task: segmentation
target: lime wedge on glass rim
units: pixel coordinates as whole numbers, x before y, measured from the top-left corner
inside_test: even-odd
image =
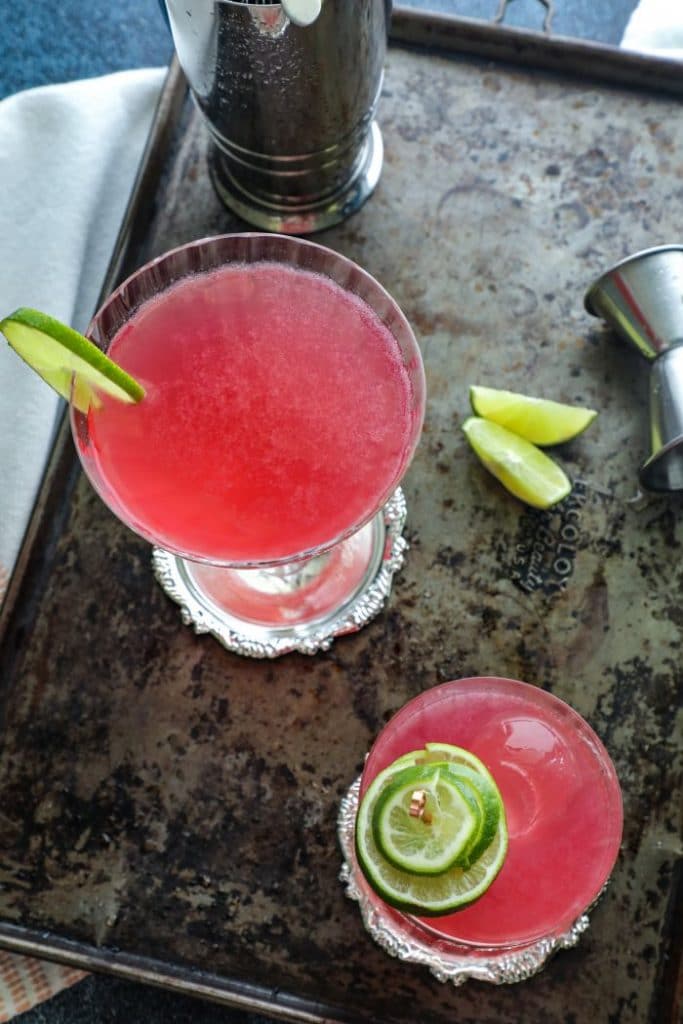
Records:
[[[529,505],[541,509],[546,509],[556,504],[569,494],[572,485],[564,471],[547,455],[533,444],[502,426],[480,417],[473,416],[468,418],[462,426],[463,431],[473,449],[487,469],[514,495]]]
[[[121,401],[132,403],[140,401],[145,395],[144,388],[106,355],[90,340],[70,327],[46,314],[30,308],[22,307],[0,321],[0,330],[20,357],[64,398],[71,401],[79,411],[86,413],[91,404],[99,405],[98,393],[106,393]]]
[[[475,414],[506,428],[536,445],[547,446],[569,441],[584,431],[598,415],[595,410],[528,396],[505,390],[474,385],[469,388],[470,405]]]
[[[377,775],[363,796],[357,816],[355,842],[359,864],[369,884],[385,902],[403,911],[423,916],[437,916],[455,911],[479,898],[490,886],[502,867],[507,851],[508,837],[506,820],[499,792],[495,787],[497,805],[497,824],[488,844],[476,861],[468,867],[454,865],[438,874],[426,874],[398,867],[389,861],[376,842],[375,834],[383,828],[382,799],[387,788],[391,788],[398,776],[412,769],[405,764],[407,756],[421,756],[424,751],[417,751],[412,755],[406,755]],[[423,789],[425,767],[417,765],[412,770],[416,772],[416,792]],[[439,769],[439,777],[444,780],[443,769],[451,767],[443,761],[427,766],[430,770]],[[473,770],[465,768],[474,778],[478,774]],[[482,778],[488,782],[488,772]],[[403,854],[410,854],[404,847]]]

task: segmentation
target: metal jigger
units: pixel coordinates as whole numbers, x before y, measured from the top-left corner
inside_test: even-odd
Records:
[[[650,363],[650,389],[649,404],[651,453],[639,471],[640,484],[646,491],[683,491],[683,245],[665,245],[641,251],[617,263],[594,282],[585,295],[585,308],[590,314],[603,318]]]

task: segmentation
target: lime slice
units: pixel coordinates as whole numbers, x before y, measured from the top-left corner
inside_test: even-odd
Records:
[[[467,785],[463,788],[456,774],[457,768],[445,762],[440,764],[405,767],[398,772],[379,795],[373,814],[372,822],[374,839],[382,854],[395,866],[417,874],[439,874],[460,861],[482,828],[482,807]]]
[[[527,396],[509,391],[473,385],[469,392],[471,406],[475,414],[494,422],[533,443],[542,446],[558,444],[570,440],[584,431],[598,415],[595,410]]]
[[[119,400],[131,403],[140,401],[145,395],[144,388],[106,355],[91,341],[70,327],[44,313],[28,308],[20,308],[0,322],[0,330],[20,357],[63,397],[71,401],[80,412],[87,413],[90,404],[99,405],[98,392],[104,392]]]
[[[472,866],[466,869],[455,865],[438,875],[417,874],[395,866],[385,858],[375,841],[372,823],[375,807],[382,790],[393,777],[395,769],[391,766],[374,779],[361,802],[356,822],[356,852],[360,866],[368,882],[384,901],[402,911],[423,916],[437,916],[455,911],[473,902],[485,893],[501,869],[507,852],[508,838],[505,815],[501,813],[493,839],[484,852]]]
[[[471,836],[470,840],[457,862],[460,867],[469,868],[481,857],[493,840],[501,817],[504,813],[502,799],[495,783],[489,774],[481,774],[462,764],[450,763],[451,771],[457,776],[461,790],[468,789],[472,797],[477,803],[479,810],[477,817],[478,827]]]
[[[401,756],[391,763],[388,769],[395,775],[399,769],[411,765],[424,765],[447,762],[465,766],[482,775],[495,787],[496,785],[493,777],[483,762],[473,752],[458,746],[441,742],[427,742],[424,748],[411,751]]]
[[[484,763],[474,754],[470,751],[455,745],[437,742],[430,742],[425,744],[425,750],[414,752],[419,759],[413,763],[431,763],[443,761],[447,761],[463,765],[484,776],[493,784],[493,778]]]
[[[375,777],[361,801],[356,824],[356,852],[360,866],[369,883],[384,901],[404,911],[427,916],[435,916],[452,912],[478,899],[489,887],[500,870],[506,856],[508,839],[506,819],[500,795],[490,774],[481,761],[469,752],[447,744],[427,744],[425,748],[404,755]],[[386,857],[377,841],[379,808],[380,822],[386,824],[389,799],[385,793],[396,789],[403,773],[410,758],[421,758],[434,755],[450,759],[407,768],[425,773],[414,777],[426,782],[430,771],[437,771],[442,780],[445,769],[450,779],[455,780],[462,796],[468,787],[477,800],[488,802],[493,791],[496,807],[490,806],[481,816],[490,818],[483,829],[475,834],[458,858],[463,861],[466,850],[472,862],[468,865],[455,864],[439,874],[426,874],[396,866]],[[482,851],[475,861],[475,845]]]
[[[479,417],[469,417],[462,428],[470,444],[486,468],[514,495],[529,505],[545,510],[562,500],[571,491],[571,483],[562,469],[535,445],[500,425]]]
[[[466,769],[457,773],[462,794],[466,799],[468,795],[478,803],[480,826],[472,835],[469,844],[463,850],[457,861],[461,867],[467,867],[480,856],[492,840],[503,808],[503,803],[494,778],[480,759],[470,751],[455,745],[436,742],[425,743],[425,748],[407,753],[394,761],[390,767],[395,772],[400,768],[410,765],[425,766],[447,762],[458,768]],[[378,846],[382,850],[382,842],[375,836]]]

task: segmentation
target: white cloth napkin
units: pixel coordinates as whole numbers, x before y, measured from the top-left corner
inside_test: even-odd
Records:
[[[671,59],[683,59],[683,3],[679,0],[642,0],[633,12],[625,29],[621,44],[623,48],[637,51]]]
[[[115,73],[99,78],[28,90],[0,101],[0,319],[22,305],[43,310],[81,330],[86,328],[95,306],[143,150],[164,75],[163,68]],[[56,423],[60,399],[16,356],[0,335],[0,599],[16,558],[41,478]]]

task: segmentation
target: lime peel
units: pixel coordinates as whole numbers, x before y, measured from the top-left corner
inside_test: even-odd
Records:
[[[120,401],[131,403],[139,402],[146,394],[141,384],[128,374],[85,336],[45,313],[22,306],[0,322],[0,330],[16,353],[55,390],[64,398],[71,401],[79,411],[86,413],[91,405],[99,406],[99,393],[105,393]]]

